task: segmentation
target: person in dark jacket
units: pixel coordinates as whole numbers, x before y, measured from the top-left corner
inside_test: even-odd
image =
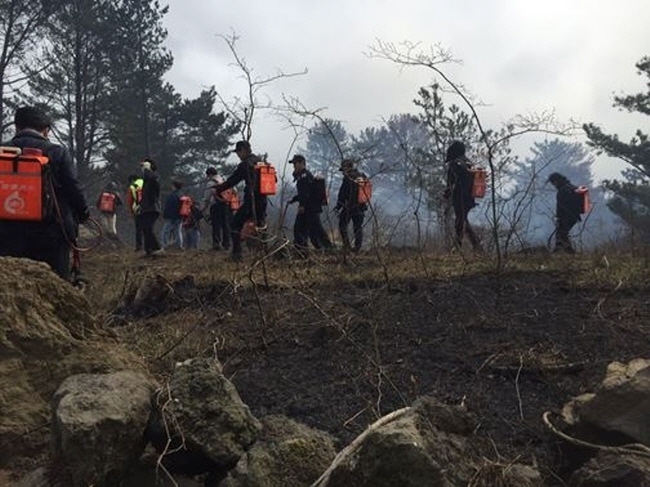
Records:
[[[156,171],[156,165],[154,161],[146,157],[141,163],[143,182],[141,202],[138,209],[141,222],[144,240],[144,249],[147,256],[153,256],[159,254],[162,250],[154,231],[154,225],[160,214],[160,185]]]
[[[471,172],[472,164],[467,158],[465,154],[466,149],[464,144],[459,141],[454,141],[448,148],[445,161],[448,165],[447,171],[445,197],[451,198],[451,202],[455,216],[455,245],[461,248],[464,235],[466,234],[475,250],[481,250],[481,245],[479,239],[473,230],[468,220],[468,215],[471,209],[476,206],[475,200],[472,194],[473,180],[473,176]]]
[[[65,147],[49,142],[48,137],[52,123],[50,118],[41,110],[35,107],[21,107],[16,110],[14,120],[16,131],[15,137],[2,145],[17,147],[23,150],[27,148],[39,149],[49,160],[49,165],[51,169],[55,204],[53,212],[40,221],[0,220],[0,256],[23,257],[45,262],[60,276],[66,280],[70,279],[70,252],[78,233],[78,224],[88,220],[90,213],[83,187],[77,177],[71,155]]]
[[[556,225],[555,252],[564,251],[570,253],[576,253],[570,239],[569,234],[573,226],[580,221],[580,211],[581,201],[579,196],[576,191],[577,187],[572,184],[566,177],[559,173],[555,172],[549,176],[548,181],[557,189],[556,202]]]
[[[356,181],[359,178],[365,178],[366,176],[356,168],[355,160],[350,159],[343,160],[339,170],[343,173],[343,179],[338,193],[337,204],[333,210],[338,213],[339,219],[339,229],[344,249],[350,249],[350,240],[348,234],[348,230],[349,222],[352,221],[354,234],[354,245],[351,250],[357,253],[361,248],[363,241],[363,228],[364,214],[367,209],[367,204],[364,203],[360,204],[358,200],[358,195],[359,187]]]
[[[181,206],[181,191],[183,184],[179,181],[172,181],[172,192],[166,197],[163,209],[163,223],[161,233],[161,240],[162,248],[167,248],[175,245],[178,249],[183,248],[183,243],[182,218],[180,214]]]
[[[237,142],[233,152],[239,157],[240,161],[233,174],[224,182],[216,186],[215,191],[218,195],[235,186],[243,180],[245,184],[243,203],[233,216],[232,225],[232,259],[236,261],[242,261],[241,229],[248,220],[253,220],[258,230],[266,227],[267,196],[260,194],[258,175],[255,167],[257,163],[261,162],[261,158],[253,153],[249,141],[242,140]]]
[[[231,236],[232,230],[231,226],[233,216],[230,207],[230,201],[228,197],[235,190],[229,189],[221,193],[216,193],[216,187],[224,181],[217,173],[216,167],[207,167],[206,172],[207,184],[203,204],[202,211],[209,215],[210,221],[212,228],[212,250],[228,250],[230,247]]]
[[[298,208],[294,225],[294,244],[297,249],[306,249],[308,238],[316,249],[330,249],[332,244],[321,222],[320,215],[322,212],[322,201],[316,191],[314,181],[314,177],[310,171],[306,169],[306,161],[303,155],[296,154],[288,163],[294,165],[293,177],[296,184],[297,194],[289,202],[289,204],[298,203]]]

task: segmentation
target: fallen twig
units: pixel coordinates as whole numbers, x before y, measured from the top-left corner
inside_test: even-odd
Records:
[[[544,424],[556,435],[566,441],[575,445],[597,450],[620,454],[627,454],[638,455],[650,458],[650,447],[647,446],[640,443],[634,443],[617,446],[600,445],[575,438],[560,431],[552,424],[549,418],[552,413],[551,411],[546,411],[542,416]]]

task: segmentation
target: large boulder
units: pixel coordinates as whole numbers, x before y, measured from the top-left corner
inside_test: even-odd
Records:
[[[331,466],[313,486],[318,487],[417,487],[443,487],[455,485],[468,485],[477,468],[468,448],[468,437],[474,429],[474,423],[471,417],[461,408],[444,405],[432,398],[422,397],[412,407],[397,411],[378,421],[339,454]]]
[[[143,368],[142,361],[110,340],[101,337],[90,304],[83,294],[58,276],[45,264],[25,259],[2,257],[0,261],[0,287],[3,291],[0,295],[0,404],[0,467],[21,471],[28,470],[44,460],[49,448],[50,401],[54,392],[67,376],[82,373],[103,373],[129,368]]]
[[[221,367],[217,361],[210,359],[196,358],[177,364],[167,386],[159,391],[157,398],[157,418],[151,426],[149,437],[158,451],[165,454],[165,463],[171,470],[192,475],[207,471],[220,469],[224,472],[233,467],[244,453],[257,439],[262,426],[242,401],[233,384],[223,375]]]
[[[332,438],[325,433],[313,429],[282,416],[267,416],[261,420],[263,430],[259,438],[245,455],[241,457],[235,469],[229,472],[228,476],[219,487],[281,487],[290,486],[295,487],[310,486],[329,465],[336,455]]]
[[[650,446],[650,360],[636,359],[626,364],[615,362],[610,364],[607,368],[606,377],[594,393],[584,394],[570,401],[563,409],[563,415],[566,422],[583,430],[590,428],[596,429],[622,439],[627,438]]]
[[[129,467],[137,462],[146,446],[145,431],[150,417],[152,396],[157,386],[143,374],[124,371],[105,375],[84,374],[72,376],[65,380],[53,396],[53,434],[53,459],[58,468],[63,470],[62,475],[72,486],[99,485],[116,485]]]

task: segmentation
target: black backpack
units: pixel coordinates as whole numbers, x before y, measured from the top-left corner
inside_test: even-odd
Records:
[[[315,204],[319,204],[321,206],[328,206],[329,202],[327,187],[326,182],[324,178],[320,176],[315,176],[312,181],[312,197]]]

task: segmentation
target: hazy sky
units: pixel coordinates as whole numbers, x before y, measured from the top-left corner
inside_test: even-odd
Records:
[[[399,69],[397,65],[365,55],[376,39],[396,43],[406,40],[420,43],[425,47],[438,44],[450,50],[463,63],[442,68],[457,82],[463,84],[485,104],[478,113],[489,128],[496,128],[515,115],[554,110],[559,120],[594,121],[627,141],[635,129],[647,126],[647,117],[620,112],[612,107],[612,95],[647,91],[647,78],[639,76],[634,64],[650,52],[650,0],[547,0],[543,3],[524,0],[247,0],[230,1],[204,0],[168,0],[169,10],[165,22],[169,32],[168,45],[176,61],[167,79],[185,96],[194,97],[203,89],[212,85],[227,99],[243,94],[248,87],[232,64],[233,58],[220,36],[234,32],[240,36],[236,49],[260,79],[281,71],[296,72],[308,68],[306,75],[273,83],[261,93],[279,103],[283,93],[297,97],[310,109],[325,108],[324,116],[342,120],[353,135],[365,127],[376,125],[392,114],[417,111],[412,102],[419,88],[432,82],[434,73],[424,68]],[[257,152],[269,152],[269,160],[286,161],[293,137],[282,122],[267,113],[254,129],[252,142]],[[596,173],[598,178],[615,176],[621,166],[610,159],[598,157]],[[515,145],[520,157],[529,156],[527,139]]]

